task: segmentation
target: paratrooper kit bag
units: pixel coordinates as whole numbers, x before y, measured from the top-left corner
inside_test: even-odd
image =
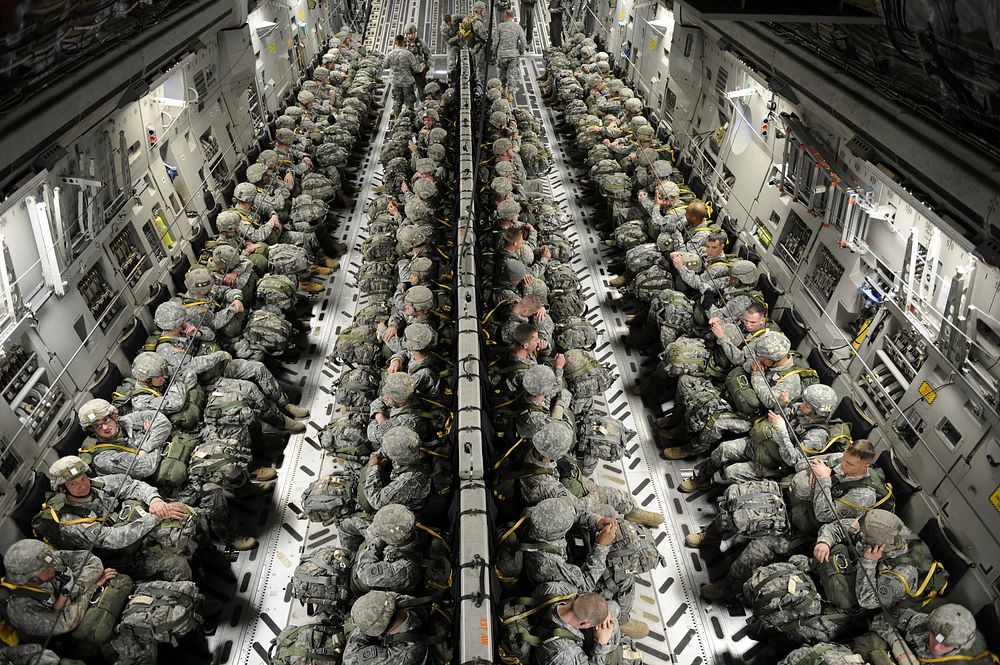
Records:
[[[751,383],[750,377],[742,367],[734,367],[727,375],[725,384],[728,400],[735,410],[742,415],[749,417],[757,416],[762,408],[758,397]]]
[[[240,382],[223,378],[217,380],[207,398],[203,416],[204,422],[209,425],[230,426],[245,426],[254,422],[256,417],[248,391]]]
[[[332,183],[327,177],[319,173],[311,172],[304,175],[301,182],[302,193],[307,194],[317,199],[328,200],[335,196],[337,192]]]
[[[756,569],[743,586],[744,596],[752,608],[755,622],[764,627],[776,628],[794,621],[806,619],[819,615],[822,610],[821,597],[812,579],[791,562],[777,562]]]
[[[282,275],[297,275],[309,270],[311,263],[307,250],[296,245],[285,243],[270,245],[268,253],[268,268],[270,272]]]
[[[732,522],[732,526],[741,534],[751,538],[769,535],[778,535],[786,530],[788,524],[787,513],[780,486],[773,479],[743,482],[728,486],[720,503],[720,509],[725,510]]]
[[[665,292],[673,290],[675,285],[672,275],[668,270],[658,265],[654,265],[638,273],[629,285],[628,290],[638,301],[649,303]],[[690,314],[687,319],[686,327],[690,325]],[[692,305],[688,302],[686,307],[690,310]]]
[[[351,364],[372,365],[379,356],[381,344],[376,335],[376,331],[374,326],[353,325],[342,330],[337,337],[332,355],[343,362]]]
[[[552,606],[559,603],[572,601],[576,594],[567,594],[538,597],[515,597],[504,600],[501,609],[501,621],[502,629],[500,638],[499,653],[500,661],[505,665],[530,665],[533,661],[531,657],[532,648],[540,645],[546,640],[553,637],[563,637],[575,640],[581,639],[570,631],[564,629],[540,630],[538,619]]]
[[[582,316],[586,311],[586,303],[582,294],[578,289],[573,289],[569,290],[551,290],[549,293],[549,312],[553,320],[560,321],[569,318]]]
[[[291,581],[291,594],[303,604],[312,606],[323,613],[332,614],[349,610],[351,603],[351,576],[354,553],[342,548],[324,547],[303,555],[300,563],[294,571]]]
[[[644,271],[654,266],[663,257],[655,243],[646,242],[635,246],[627,250],[625,254],[625,264],[626,270],[635,275]]]
[[[616,227],[613,233],[614,237],[615,246],[624,251],[649,241],[649,239],[646,233],[645,224],[642,220],[631,220]]]
[[[755,462],[764,469],[779,472],[786,471],[788,466],[781,457],[778,442],[774,439],[775,429],[765,417],[755,423],[750,431],[750,437],[753,447]],[[800,448],[807,456],[843,452],[851,442],[851,424],[837,421],[812,425],[807,429],[820,428],[825,430],[827,435],[826,444],[818,450]]]
[[[182,519],[161,519],[158,523],[147,535],[147,549],[170,553],[179,554],[189,559],[198,547],[198,535],[207,531],[207,527],[204,516],[193,508],[184,504],[177,504],[182,506],[188,514]],[[155,544],[149,545],[150,540]]]
[[[152,483],[159,486],[179,487],[187,481],[188,473],[188,466],[193,452],[198,445],[198,439],[182,432],[174,432],[162,455],[157,472]]]
[[[302,509],[309,520],[313,522],[331,523],[356,511],[358,476],[356,472],[344,470],[316,480],[307,487],[302,496]]]
[[[359,367],[344,372],[337,381],[337,404],[344,406],[368,406],[377,395],[380,383],[379,374],[373,369],[369,367]]]
[[[81,621],[72,632],[72,638],[77,641],[101,645],[107,642],[114,636],[114,630],[133,590],[133,580],[127,575],[119,573],[95,591]]]
[[[245,339],[256,347],[272,355],[281,353],[288,347],[292,334],[292,326],[285,318],[268,310],[258,309],[252,312],[243,331]]]
[[[602,415],[592,410],[585,413],[577,423],[577,439],[576,448],[578,455],[590,455],[606,461],[619,461],[624,454],[626,442],[634,433],[624,428],[619,421],[609,416]]]
[[[286,309],[295,303],[297,284],[297,279],[288,275],[267,273],[258,280],[256,290],[257,303],[275,306],[281,309]]]
[[[319,433],[319,443],[323,449],[337,456],[360,463],[365,463],[373,451],[368,440],[365,426],[351,418],[333,418]]]
[[[393,293],[397,281],[396,268],[392,263],[383,261],[365,261],[358,270],[357,281],[359,290],[366,295],[387,295]],[[355,322],[364,323],[364,320]]]
[[[564,375],[567,386],[575,398],[592,397],[603,393],[611,386],[612,378],[610,371],[596,359],[591,352],[579,349],[567,351],[567,364]]]
[[[398,257],[396,253],[396,239],[393,233],[374,233],[361,244],[361,251],[362,255],[366,261],[377,262],[394,262]]]
[[[555,325],[555,336],[559,350],[566,351],[572,349],[580,349],[591,351],[597,346],[598,331],[589,321],[581,317],[569,317],[563,319]]]
[[[273,640],[268,653],[268,657],[271,665],[327,665],[331,663],[340,663],[345,642],[343,629],[328,625],[322,621],[298,626],[292,625],[285,627]]]
[[[138,635],[151,634],[158,643],[176,643],[176,639],[190,632],[203,623],[203,619],[198,613],[198,605],[202,597],[195,583],[190,581],[149,581],[137,585],[121,617],[120,625],[135,628]]]
[[[553,261],[548,264],[545,271],[544,280],[545,284],[552,290],[562,291],[571,290],[579,290],[580,285],[580,281],[575,272],[569,264]]]
[[[667,346],[663,354],[663,363],[665,371],[671,376],[689,375],[699,377],[715,377],[721,374],[714,361],[713,353],[706,346],[705,341],[699,338],[681,337]]]
[[[192,453],[188,469],[190,477],[199,479],[203,483],[217,484],[228,491],[243,486],[247,479],[247,471],[252,455],[251,451],[236,439],[228,438],[217,438],[198,445]]]

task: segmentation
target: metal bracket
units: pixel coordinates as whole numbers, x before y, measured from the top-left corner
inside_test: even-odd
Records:
[[[79,176],[63,176],[59,178],[60,184],[74,186],[95,191],[97,191],[104,187],[104,181],[96,180]]]

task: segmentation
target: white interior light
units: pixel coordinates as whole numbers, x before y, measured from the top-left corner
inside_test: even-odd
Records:
[[[745,97],[750,96],[756,93],[756,88],[752,87],[747,87],[749,88],[745,88],[731,91],[726,93],[726,95],[729,99],[733,99]]]
[[[263,21],[255,27],[257,33],[259,37],[263,38],[269,34],[276,28],[278,24],[274,22],[268,21]]]

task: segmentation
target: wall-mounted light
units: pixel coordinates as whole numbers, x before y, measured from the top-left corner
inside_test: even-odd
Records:
[[[730,100],[750,96],[756,93],[756,88],[751,87],[745,88],[731,91],[726,93],[726,95]]]

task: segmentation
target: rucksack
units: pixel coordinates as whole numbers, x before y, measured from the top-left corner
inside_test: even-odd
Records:
[[[600,177],[598,181],[600,190],[603,196],[611,200],[621,202],[629,201],[631,197],[632,185],[632,180],[627,174],[621,173],[616,173]]]
[[[337,192],[332,183],[327,177],[315,172],[305,173],[300,184],[302,192],[318,199],[327,200],[335,196]]]
[[[741,534],[751,538],[769,535],[777,535],[786,531],[788,524],[787,513],[780,486],[773,479],[742,482],[728,486],[720,503],[720,510],[725,511],[735,530]]]
[[[243,332],[244,338],[255,347],[269,354],[279,354],[287,348],[292,335],[292,326],[285,318],[268,310],[256,309],[250,315]]]
[[[791,622],[818,616],[822,610],[822,599],[812,579],[795,565],[789,562],[777,562],[756,569],[743,586],[744,597],[752,608],[755,622],[762,627],[777,628]]]
[[[677,340],[676,334],[692,329],[693,324],[693,303],[684,294],[671,289],[660,291],[652,296],[650,309],[660,329],[669,328],[674,331],[674,339]]]
[[[559,291],[578,290],[581,282],[570,265],[566,263],[562,263],[553,261],[548,264],[545,271],[544,282],[551,290]]]
[[[827,642],[823,642],[818,644],[801,647],[795,650],[784,659],[777,665],[865,665],[865,659],[861,656],[854,653],[845,645]]]
[[[369,367],[359,367],[343,372],[337,381],[337,387],[336,396],[338,405],[345,406],[368,406],[377,395],[380,384],[380,377],[377,371]]]
[[[304,605],[308,605],[325,614],[336,614],[350,609],[351,587],[351,575],[354,553],[342,548],[324,547],[303,555],[300,563],[294,570],[290,584],[292,596]]]
[[[198,605],[203,598],[196,584],[190,581],[152,581],[140,583],[136,586],[121,616],[120,625],[134,628],[139,635],[151,634],[158,643],[176,643],[176,639],[192,631],[203,623],[203,619],[198,613]]]
[[[357,507],[356,499],[358,484],[358,476],[356,472],[343,470],[321,478],[311,483],[302,494],[302,509],[307,518],[313,522],[321,522],[325,525],[329,525],[339,518],[344,517],[356,511]]]
[[[256,304],[261,305],[268,305],[285,311],[294,304],[297,286],[297,278],[287,275],[268,273],[258,279],[256,290]]]
[[[152,481],[155,486],[178,487],[186,482],[188,475],[188,465],[192,454],[198,444],[198,439],[182,432],[174,432],[161,457],[158,469]]]
[[[198,545],[199,534],[207,531],[207,525],[203,516],[193,508],[184,504],[175,504],[183,507],[187,514],[184,519],[161,519],[153,529],[147,533],[147,549],[152,549],[163,552],[177,554],[189,558],[193,555]],[[149,541],[155,543],[150,546]]]
[[[398,257],[396,250],[396,240],[394,234],[390,233],[374,233],[361,244],[360,250],[365,260],[372,262],[389,262],[394,263]]]
[[[555,337],[558,348],[563,351],[571,349],[581,349],[591,351],[596,347],[598,332],[592,323],[581,317],[568,317],[555,324]]]
[[[675,285],[672,274],[667,269],[658,265],[654,265],[640,272],[635,276],[628,286],[628,292],[639,301],[649,303],[665,292],[673,290]],[[686,328],[690,326],[690,316],[682,325]],[[690,302],[687,302],[687,309],[691,309]]]
[[[588,351],[577,349],[573,349],[566,352],[567,361],[564,373],[564,378],[568,388],[576,399],[596,396],[604,393],[610,386],[612,382],[611,372],[595,358],[593,354]]]
[[[575,256],[575,248],[572,242],[566,237],[564,233],[557,231],[547,231],[539,234],[539,245],[544,245],[548,247],[551,253],[551,258],[556,261],[564,262],[568,262]]]
[[[330,422],[320,431],[319,442],[322,448],[336,456],[360,463],[365,463],[373,451],[367,437],[366,426],[350,418],[336,418]]]
[[[357,282],[359,290],[364,294],[373,296],[393,294],[398,279],[395,266],[391,262],[367,261],[359,269],[357,275]]]
[[[289,243],[277,243],[269,247],[268,254],[268,268],[270,272],[282,275],[297,275],[308,271],[311,263],[306,249]]]
[[[224,378],[216,381],[207,399],[203,415],[204,422],[209,425],[232,426],[246,426],[252,424],[255,420],[256,415],[249,394],[249,388],[237,381]]]
[[[342,330],[337,337],[331,356],[348,364],[361,365],[372,365],[379,356],[381,349],[381,344],[376,335],[375,326],[352,325]]]
[[[728,400],[735,410],[742,415],[750,417],[757,415],[761,410],[761,404],[756,392],[751,384],[750,377],[742,367],[735,367],[726,375],[725,384]]]
[[[647,242],[634,246],[626,251],[624,261],[627,270],[634,275],[642,272],[654,266],[663,257],[656,244]]]
[[[188,471],[189,476],[204,483],[216,484],[227,490],[238,488],[245,484],[247,477],[247,470],[253,453],[237,440],[230,438],[218,438],[199,444],[193,451],[189,462]]]
[[[286,627],[273,639],[268,652],[269,662],[273,665],[326,665],[340,662],[345,643],[343,628],[332,626],[322,622],[317,622],[298,626],[292,625]]]
[[[713,353],[706,346],[705,341],[699,338],[680,337],[666,347],[662,355],[664,368],[667,374],[671,376],[689,375],[699,377],[716,377],[721,375],[721,371],[715,363]]]
[[[387,321],[391,313],[391,309],[387,303],[383,301],[376,301],[370,303],[354,314],[353,323],[356,325],[362,325],[366,326],[373,325]],[[374,265],[383,265],[381,264],[371,264]]]
[[[615,246],[625,251],[648,241],[649,239],[646,233],[644,221],[640,220],[632,220],[616,227],[613,234]]]
[[[619,461],[624,454],[626,441],[635,434],[627,429],[617,420],[609,416],[602,415],[596,411],[592,410],[585,413],[576,423],[577,435],[576,450],[578,455],[590,455],[606,461]]]
[[[536,598],[528,597],[514,597],[505,599],[501,606],[501,629],[499,649],[499,660],[506,665],[528,665],[532,664],[531,653],[532,647],[540,645],[546,639],[553,636],[539,630],[537,619],[551,606],[563,602],[571,601],[577,594],[573,593],[562,595],[549,595]],[[572,632],[564,630],[556,636],[577,639]]]
[[[782,473],[788,470],[788,466],[781,456],[778,443],[774,438],[775,429],[765,417],[755,423],[750,431],[750,437],[753,447],[755,462],[764,469],[777,473]],[[820,428],[825,429],[827,436],[827,444],[819,450],[799,448],[806,456],[843,452],[852,441],[850,434],[851,424],[839,421],[811,424],[806,429]]]
[[[86,610],[81,621],[71,633],[72,638],[77,641],[100,645],[110,641],[114,634],[114,630],[133,590],[133,580],[127,575],[119,573],[97,589]]]
[[[549,294],[549,312],[553,319],[559,321],[569,318],[582,316],[586,311],[586,303],[582,294],[578,289],[564,291],[558,290],[551,290]]]

